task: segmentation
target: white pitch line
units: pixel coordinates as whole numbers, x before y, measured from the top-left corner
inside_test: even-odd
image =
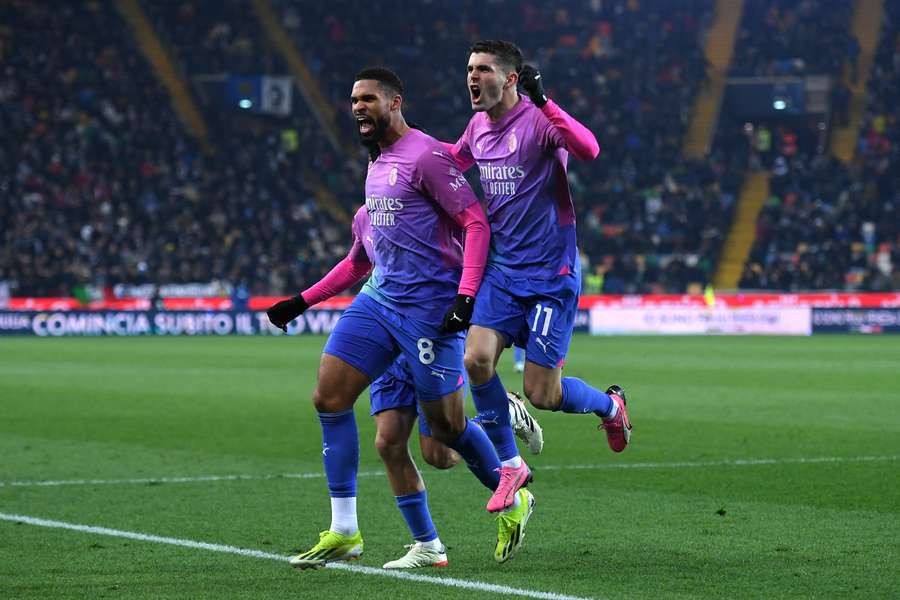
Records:
[[[700,461],[625,463],[584,464],[566,465],[532,465],[535,472],[548,471],[589,470],[613,470],[720,467],[725,466],[750,466],[796,464],[821,464],[900,461],[900,455],[883,455],[877,456],[785,458],[786,459],[729,459],[714,461]],[[114,479],[29,480],[23,480],[0,482],[0,487],[43,487],[89,485],[149,484],[230,481],[248,481],[290,479],[321,479],[326,475],[322,472],[258,475],[223,475]],[[358,473],[358,477],[379,477],[385,474],[381,471],[363,471]]]
[[[42,527],[75,531],[99,535],[136,540],[237,555],[247,557],[287,562],[290,557],[263,551],[177,538],[64,522],[14,514],[0,513],[0,520]],[[588,598],[506,586],[476,581],[445,577],[439,577],[339,563],[330,563],[327,567],[364,575],[371,575],[429,584],[521,597],[534,598],[544,600],[592,600]]]
[[[836,463],[893,461],[900,460],[900,455],[884,455],[880,456],[830,457],[820,457],[773,459],[728,459],[716,461],[699,461],[632,463],[618,463],[594,465],[588,464],[579,465],[545,466],[535,465],[533,469],[537,472],[543,470],[584,470],[607,469],[644,469],[667,468],[694,468],[724,466],[746,466],[796,464],[821,464]]]
[[[78,485],[153,484],[231,481],[250,481],[284,479],[321,479],[325,477],[324,472],[309,472],[307,473],[296,473],[257,475],[218,475],[196,476],[160,477],[113,479],[82,479],[60,480],[24,480],[0,482],[0,487],[46,487]],[[357,473],[358,477],[384,476],[384,471],[364,471]]]

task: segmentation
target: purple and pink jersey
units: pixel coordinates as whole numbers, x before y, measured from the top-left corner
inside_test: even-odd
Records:
[[[532,279],[546,279],[573,272],[579,259],[576,243],[575,215],[567,178],[567,148],[577,143],[576,157],[593,159],[599,150],[593,135],[563,112],[551,101],[541,110],[526,97],[520,96],[519,102],[496,122],[490,122],[486,112],[476,112],[451,152],[462,169],[477,163],[491,229],[491,248],[488,262],[511,276]]]
[[[477,204],[477,198],[448,151],[435,139],[416,129],[411,129],[392,145],[383,149],[378,159],[370,164],[365,184],[368,227],[354,221],[355,234],[360,236],[374,263],[373,273],[362,291],[380,303],[415,318],[427,321],[439,321],[456,296],[465,286],[459,285],[463,267],[463,229],[459,220],[465,220],[466,209]],[[483,263],[477,270],[476,290],[483,270]]]
[[[350,258],[361,257],[363,252],[370,263],[374,264],[374,255],[373,240],[370,221],[368,211],[366,206],[361,206],[354,215],[351,226],[352,238],[351,249],[349,254]]]

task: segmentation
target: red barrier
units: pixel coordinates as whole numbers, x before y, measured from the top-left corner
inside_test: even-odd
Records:
[[[900,308],[900,293],[806,293],[790,294],[768,293],[731,293],[715,295],[716,305],[732,307],[775,306],[810,306],[818,308]],[[25,311],[108,310],[124,311],[133,310],[151,310],[150,299],[116,299],[91,302],[84,305],[74,298],[64,297],[45,298],[11,298],[7,309]],[[701,295],[593,295],[580,297],[579,307],[585,310],[598,305],[611,307],[684,306],[705,306],[708,300]],[[228,310],[232,308],[232,301],[226,297],[194,297],[190,298],[163,298],[163,307],[167,310]],[[257,296],[249,299],[249,310],[262,312],[275,302],[285,297]],[[319,304],[316,308],[345,309],[353,300],[351,296],[334,297]]]

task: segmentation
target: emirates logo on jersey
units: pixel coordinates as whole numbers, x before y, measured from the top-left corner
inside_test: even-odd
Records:
[[[398,176],[398,169],[396,166],[391,169],[389,173],[388,180],[389,185],[393,185],[396,184]]]
[[[517,137],[514,130],[510,135],[508,139],[508,148],[510,152],[515,152],[518,146],[518,142]]]

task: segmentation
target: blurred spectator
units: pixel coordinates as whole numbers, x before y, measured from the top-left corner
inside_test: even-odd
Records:
[[[134,44],[127,27],[107,3],[52,4],[15,1],[0,4],[0,14],[9,42],[0,81],[0,126],[6,134],[0,144],[0,263],[15,295],[68,295],[84,283],[107,289],[119,283],[247,282],[252,293],[284,293],[312,282],[345,251],[347,232],[318,208],[302,175],[330,168],[308,159],[316,146],[315,128],[293,125],[298,144],[283,145],[281,132],[253,126],[218,128],[220,150],[215,156],[203,156],[170,108],[170,101]],[[309,155],[296,151],[302,144],[309,144]]]
[[[773,169],[772,196],[759,219],[758,236],[741,283],[742,287],[884,289],[897,288],[898,123],[900,53],[897,7],[886,3],[886,26],[869,85],[869,99],[855,163],[847,168],[821,154],[825,139],[817,121],[722,123],[708,160],[686,163],[679,154],[693,104],[707,77],[701,42],[712,13],[713,0],[604,0],[544,2],[510,0],[439,2],[401,0],[381,6],[377,23],[352,0],[303,3],[276,0],[272,3],[337,113],[345,152],[334,152],[300,98],[293,113],[284,119],[221,111],[211,103],[202,106],[217,152],[206,156],[188,136],[125,25],[108,2],[44,3],[10,0],[0,5],[0,126],[6,134],[0,144],[0,277],[13,295],[69,295],[87,286],[110,288],[119,283],[222,282],[239,303],[245,294],[286,294],[316,280],[347,251],[348,228],[321,209],[315,194],[328,193],[351,213],[362,199],[363,148],[358,147],[347,99],[355,72],[373,63],[394,67],[407,84],[404,113],[440,139],[455,141],[472,115],[465,87],[466,48],[478,38],[509,38],[509,20],[517,22],[515,40],[544,73],[548,94],[598,135],[602,156],[590,163],[570,162],[570,181],[576,204],[585,290],[609,293],[678,292],[700,289],[709,282],[730,224],[743,170],[759,166]],[[854,69],[860,46],[848,33],[851,2],[747,0],[734,65],[745,74],[838,74],[845,59]],[[243,0],[147,0],[142,3],[185,77],[209,74],[284,74],[288,71]],[[850,91],[838,86],[831,97],[839,119],[846,119]]]
[[[771,179],[771,196],[758,219],[756,239],[740,283],[741,288],[791,290],[817,289],[885,291],[900,288],[900,271],[897,267],[900,247],[900,145],[900,125],[897,118],[897,108],[900,104],[900,7],[895,3],[886,3],[884,24],[868,86],[867,105],[854,162],[849,167],[826,155],[801,153],[789,159],[781,159]]]
[[[711,166],[680,163],[681,144],[696,94],[707,77],[701,38],[713,12],[711,0],[690,0],[675,4],[663,0],[595,2],[562,1],[549,4],[501,0],[485,3],[469,0],[449,3],[403,0],[380,7],[378,26],[350,0],[304,5],[302,12],[294,2],[275,0],[283,22],[340,115],[346,113],[349,88],[356,71],[369,64],[384,64],[396,69],[405,82],[404,113],[441,140],[456,141],[472,115],[465,85],[466,50],[471,43],[482,38],[511,38],[521,46],[528,60],[541,67],[549,96],[596,133],[601,145],[601,157],[590,163],[569,162],[570,183],[573,188],[586,273],[604,272],[604,289],[685,291],[688,281],[705,282],[727,231],[734,199],[733,181],[722,191],[713,172],[727,169],[720,161]],[[346,137],[356,137],[351,119],[342,119]],[[508,26],[510,19],[519,23],[518,33],[511,37]],[[610,260],[612,253],[628,252]]]
[[[730,74],[740,76],[768,76],[822,74],[839,76],[844,60],[849,56],[853,46],[849,33],[853,4],[850,0],[745,0],[742,18]],[[851,66],[856,64],[855,59],[851,59]]]

